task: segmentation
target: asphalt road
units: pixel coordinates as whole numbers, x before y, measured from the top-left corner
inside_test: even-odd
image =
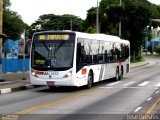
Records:
[[[2,117],[11,117],[20,120],[53,120],[90,120],[88,119],[97,120],[116,120],[129,119],[127,115],[139,111],[141,108],[138,106],[149,98],[154,92],[160,88],[160,62],[159,58],[146,57],[146,59],[150,62],[149,64],[141,67],[131,69],[131,72],[125,76],[123,80],[116,82],[112,80],[109,80],[95,84],[93,88],[87,90],[83,88],[76,88],[60,87],[53,90],[49,90],[48,87],[42,87],[24,91],[21,91],[9,94],[4,94],[0,96],[0,112],[2,115]],[[11,115],[15,113],[17,115]]]

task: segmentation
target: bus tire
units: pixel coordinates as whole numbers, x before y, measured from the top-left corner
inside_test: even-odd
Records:
[[[119,68],[116,68],[116,70],[115,81],[118,81],[119,79]]]
[[[89,72],[88,77],[86,88],[89,89],[93,86],[93,77],[92,72]]]
[[[55,88],[55,86],[48,86],[50,90],[54,90]]]
[[[121,80],[123,77],[123,68],[122,66],[120,72],[119,76],[119,80]]]

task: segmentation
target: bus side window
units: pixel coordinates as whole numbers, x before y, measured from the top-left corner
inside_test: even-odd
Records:
[[[115,50],[117,58],[117,60],[120,60],[121,58],[121,50],[120,43],[116,43],[116,47]]]
[[[104,61],[103,60],[103,56],[101,55],[100,54],[98,58],[99,62],[99,63],[103,63]]]
[[[105,62],[108,63],[109,63],[108,53],[106,49],[105,51]]]
[[[78,43],[77,46],[77,60],[78,64],[83,64],[85,60],[85,53],[84,46],[81,46],[81,43]]]

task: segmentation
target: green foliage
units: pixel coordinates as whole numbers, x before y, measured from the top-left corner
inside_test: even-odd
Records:
[[[3,18],[3,33],[5,33],[5,34],[13,39],[17,39],[19,38],[21,33],[23,32],[24,28],[26,28],[27,24],[25,24],[21,18],[21,16],[19,16],[16,12],[10,11],[9,7],[10,5],[10,4],[9,0],[2,0],[4,1],[4,5]]]
[[[3,9],[5,9],[5,10],[10,8],[8,7],[12,4],[10,4],[10,0],[3,0]]]
[[[150,45],[150,47],[149,45],[147,49],[152,55],[154,51],[155,52],[157,52],[155,51],[159,49],[155,46]]]
[[[86,32],[89,33],[96,33],[96,29],[91,27],[89,27]]]
[[[97,8],[93,7],[91,8],[87,11],[87,16],[85,21],[86,23],[86,29],[91,28],[89,27],[96,28],[96,9]]]
[[[138,56],[131,56],[131,62],[134,63],[143,61],[145,59],[140,55],[136,55]]]
[[[155,50],[156,53],[159,54],[160,54],[160,48],[158,47],[156,47]]]
[[[82,28],[83,20],[77,17],[77,16],[66,14],[62,15],[46,14],[41,16],[40,16],[38,20],[30,26],[33,28],[34,28],[38,25],[41,25],[42,27],[42,29],[47,30],[71,30],[71,29],[75,31],[82,31]]]
[[[148,25],[150,24],[151,12],[150,14],[149,7],[149,3],[145,0],[137,1],[139,0],[129,0],[131,1],[126,1],[124,4],[125,10],[122,22],[122,37],[127,39],[130,40],[131,46],[131,55],[132,57],[135,53],[136,56],[139,55],[139,54],[141,50],[141,46],[144,40],[143,33],[144,28]]]
[[[99,8],[99,16],[100,32],[103,33],[114,35],[118,36],[119,30],[119,23],[121,22],[122,27],[121,31],[122,35],[121,38],[130,40],[131,46],[131,56],[138,56],[140,53],[141,49],[141,45],[144,44],[144,28],[149,25],[150,25],[151,21],[151,19],[160,18],[160,6],[155,5],[151,3],[146,0],[122,0],[122,4],[120,7],[119,2],[121,1],[117,0],[101,0]],[[88,10],[86,21],[87,25],[88,28],[93,27],[95,28],[96,26],[96,8],[92,8]],[[149,36],[148,36],[149,38],[151,37]]]

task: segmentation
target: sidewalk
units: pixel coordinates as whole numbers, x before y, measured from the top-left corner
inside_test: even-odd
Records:
[[[3,80],[0,80],[0,94],[3,94],[12,92],[16,91],[23,90],[31,88],[32,88],[34,87],[30,84],[29,77],[29,72],[24,72],[26,73],[21,72],[19,73],[11,73],[3,74],[2,76]]]

